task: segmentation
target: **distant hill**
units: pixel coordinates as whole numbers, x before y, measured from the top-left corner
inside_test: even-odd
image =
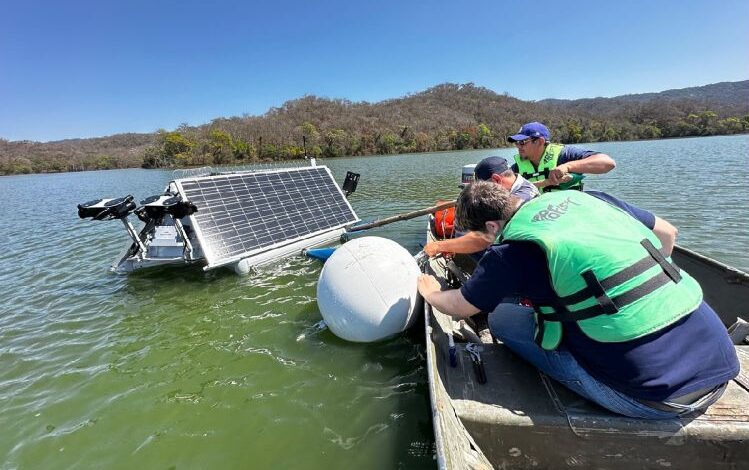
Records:
[[[516,132],[522,123],[534,120],[542,121],[550,127],[554,141],[568,143],[743,133],[749,131],[749,80],[652,93],[572,100],[547,99],[539,101],[525,101],[472,84],[443,84],[403,97],[372,103],[307,96],[290,101],[259,116],[218,118],[202,126],[182,126],[172,131],[159,131],[152,134],[125,134],[89,139],[72,139],[47,143],[0,140],[0,174],[134,167],[182,167],[194,165],[241,163],[299,158],[304,155],[303,136],[310,155],[329,157],[479,148],[495,148],[507,145],[506,136]]]
[[[538,101],[539,104],[554,106],[567,109],[595,112],[601,109],[611,110],[618,106],[624,106],[632,104],[641,104],[649,102],[679,102],[688,101],[694,103],[700,103],[707,107],[718,106],[726,113],[741,115],[749,113],[749,80],[737,82],[723,82],[702,86],[668,90],[657,93],[630,94],[609,98],[590,98],[573,100],[547,99]]]
[[[29,141],[9,141],[0,139],[0,174],[39,173],[141,167],[143,160],[143,155],[147,148],[156,142],[156,134],[145,134],[125,133],[105,137],[81,139],[69,139],[44,143]]]

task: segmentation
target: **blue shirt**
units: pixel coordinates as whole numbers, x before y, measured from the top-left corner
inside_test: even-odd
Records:
[[[519,198],[524,202],[526,202],[535,197],[539,195],[539,190],[529,181],[524,178],[520,175],[516,174],[516,179],[510,191],[511,194]]]
[[[735,377],[739,371],[739,363],[733,346],[720,319],[710,306],[703,302],[694,312],[662,330],[631,341],[619,343],[604,343],[591,340],[574,324],[564,326],[562,347],[567,348],[590,375],[614,389],[635,398],[654,401],[662,401],[721,384]],[[518,296],[530,299],[535,305],[549,302],[554,296],[544,252],[533,242],[513,242],[492,246],[481,260],[473,275],[460,290],[466,300],[480,310],[491,312],[504,297]],[[626,211],[650,229],[654,227],[655,217],[652,213],[635,207],[604,193],[587,191],[592,195]]]
[[[580,160],[588,157],[592,155],[599,154],[600,152],[590,150],[582,149],[577,147],[565,145],[560,154],[557,161],[557,166],[566,163],[570,161]],[[514,163],[511,167],[514,173],[518,173],[519,169],[517,163]]]

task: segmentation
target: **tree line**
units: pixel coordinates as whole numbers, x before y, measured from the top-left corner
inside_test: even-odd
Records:
[[[156,134],[120,134],[108,137],[84,139],[71,139],[62,141],[45,143],[26,141],[10,141],[0,138],[0,175],[36,173],[45,173],[141,167],[143,163],[143,155],[147,148],[156,142]]]
[[[570,101],[548,100],[539,102],[525,101],[470,84],[442,84],[420,93],[376,103],[358,102],[309,96],[287,102],[263,115],[220,118],[201,126],[182,125],[172,131],[160,130],[153,134],[127,134],[95,139],[79,139],[48,143],[0,141],[0,174],[9,174],[134,167],[165,168],[262,162],[304,158],[305,152],[308,156],[331,158],[350,156],[507,147],[506,137],[515,133],[524,122],[539,120],[550,126],[553,142],[572,143],[736,134],[749,132],[749,87],[747,82],[733,82],[743,85],[733,102],[656,94],[647,99],[622,97]]]

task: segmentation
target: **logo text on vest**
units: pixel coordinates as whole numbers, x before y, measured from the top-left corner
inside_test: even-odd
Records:
[[[577,203],[572,201],[570,196],[567,199],[556,205],[557,206],[549,204],[546,209],[541,210],[534,215],[531,222],[548,221],[553,221],[557,219],[566,213],[569,209],[570,204],[575,205],[581,205]]]

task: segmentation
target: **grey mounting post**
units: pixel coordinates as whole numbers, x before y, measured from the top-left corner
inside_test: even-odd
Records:
[[[175,225],[175,227],[179,234],[182,238],[184,242],[185,248],[185,258],[189,261],[194,260],[193,255],[193,248],[191,243],[188,237],[183,225],[179,219],[173,218]]]
[[[145,258],[146,252],[147,250],[145,246],[138,235],[132,224],[127,216],[120,218],[130,236],[139,248],[138,258],[142,260]]]

